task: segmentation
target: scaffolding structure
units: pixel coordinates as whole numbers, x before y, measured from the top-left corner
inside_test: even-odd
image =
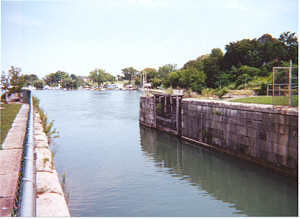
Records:
[[[298,68],[294,67],[292,67],[292,63],[291,62],[290,67],[273,67],[273,83],[267,85],[267,94],[268,96],[272,96],[272,104],[275,105],[282,105],[297,106],[298,104]]]

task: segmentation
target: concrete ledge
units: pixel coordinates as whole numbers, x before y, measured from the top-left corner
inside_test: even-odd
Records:
[[[183,100],[182,98],[182,103],[186,102],[194,104],[201,103],[201,105],[208,106],[219,107],[233,109],[249,111],[263,112],[280,114],[287,115],[294,115],[298,116],[298,108],[296,107],[280,106],[276,106],[264,104],[255,104],[245,103],[229,102],[225,101],[209,100],[205,100],[193,98],[184,98]]]
[[[40,217],[47,216],[47,217],[51,216],[62,217],[70,216],[67,205],[63,196],[59,194],[55,193],[45,193],[43,194],[38,196],[37,201],[37,216]]]

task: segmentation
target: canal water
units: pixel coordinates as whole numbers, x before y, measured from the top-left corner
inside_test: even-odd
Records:
[[[50,120],[54,120],[54,126],[59,132],[60,137],[54,140],[51,147],[55,154],[55,165],[59,175],[66,174],[66,185],[70,212],[73,216],[178,216],[298,216],[298,192],[297,183],[263,168],[220,153],[209,151],[204,148],[180,141],[178,138],[155,130],[139,126],[138,118],[139,114],[139,100],[140,92],[136,91],[34,91],[34,95],[40,99],[40,104],[47,114]]]

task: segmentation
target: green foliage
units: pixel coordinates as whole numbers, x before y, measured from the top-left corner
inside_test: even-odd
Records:
[[[33,86],[37,89],[43,89],[43,88],[45,84],[46,83],[42,80],[36,80],[33,82]]]
[[[138,71],[132,67],[128,67],[123,69],[122,70],[123,75],[124,73],[124,77],[127,81],[128,79],[130,84],[131,82],[131,80],[137,75]]]
[[[49,122],[47,116],[41,108],[40,109],[39,102],[40,102],[38,98],[33,96],[33,106],[35,110],[39,113],[41,121],[41,124],[43,128],[43,130],[47,136],[48,138],[48,144],[52,140],[50,139],[59,137],[58,132],[56,129],[53,129],[53,120]]]
[[[210,97],[214,95],[214,89],[208,88],[204,88],[203,90],[202,88],[201,95],[206,97]]]
[[[165,64],[167,65],[160,66],[158,70],[158,77],[163,80],[164,79],[166,79],[170,73],[175,71],[177,69],[177,65],[175,64]]]
[[[24,82],[24,86],[34,86],[34,82],[39,80],[38,76],[34,74],[29,74],[31,75],[26,74],[24,75],[23,76]]]
[[[110,74],[105,72],[105,70],[101,69],[95,69],[94,71],[90,72],[89,77],[89,79],[95,83],[97,83],[98,89],[102,83],[103,85],[103,83],[108,81],[113,82],[115,80],[114,76]]]
[[[187,88],[185,89],[191,88],[193,91],[200,92],[204,86],[204,84],[206,77],[204,73],[194,68],[191,68],[187,69],[181,69],[170,73],[165,81],[163,82],[166,87],[170,87],[175,88],[179,87],[180,88]]]
[[[9,93],[13,93],[20,92],[21,90],[24,86],[25,82],[23,76],[20,75],[21,69],[13,66],[11,66],[11,69],[7,72],[9,72],[9,76],[10,80],[9,83],[10,87],[9,89]]]
[[[162,84],[162,80],[156,77],[149,80],[149,81],[151,84],[153,88],[157,88],[158,87]]]
[[[156,112],[161,113],[162,109],[162,104],[158,103],[156,105]]]
[[[226,94],[228,93],[228,88],[224,87],[225,88],[218,87],[220,88],[216,88],[214,91],[214,94],[220,98],[221,98]]]
[[[48,74],[44,79],[45,83],[49,86],[55,86],[55,87],[60,85],[63,79],[68,78],[68,74],[66,72],[60,71],[56,71],[58,72]]]

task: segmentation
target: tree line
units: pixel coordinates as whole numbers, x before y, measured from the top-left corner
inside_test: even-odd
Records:
[[[271,83],[272,73],[272,68],[276,66],[289,66],[289,61],[292,60],[294,68],[298,66],[298,40],[295,33],[287,32],[283,32],[278,39],[269,34],[263,34],[260,38],[248,39],[243,39],[235,42],[231,42],[225,46],[225,55],[220,48],[213,48],[209,54],[202,55],[195,59],[187,61],[181,69],[176,69],[176,65],[169,64],[162,66],[157,70],[154,68],[146,68],[139,72],[132,67],[123,69],[122,72],[129,80],[134,77],[136,85],[140,85],[143,73],[146,73],[148,82],[151,82],[153,87],[167,87],[190,89],[199,93],[204,88],[210,88],[215,89],[227,87],[231,89],[239,89],[246,85],[251,81],[265,82]],[[261,88],[264,88],[265,83],[258,83]]]
[[[151,83],[152,87],[177,88],[189,89],[200,93],[205,88],[217,89],[227,87],[231,89],[240,89],[252,81],[265,82],[258,85],[263,89],[265,84],[271,82],[273,66],[288,66],[291,59],[295,66],[298,67],[298,39],[295,33],[289,32],[283,32],[278,39],[269,34],[265,34],[258,38],[250,39],[243,39],[235,42],[231,42],[225,46],[225,55],[220,48],[213,48],[209,54],[205,54],[200,56],[195,59],[187,61],[182,67],[178,69],[176,64],[168,64],[161,66],[157,69],[147,67],[140,71],[132,67],[127,67],[122,69],[120,74],[116,77],[102,69],[95,69],[89,73],[87,78],[73,74],[69,74],[63,71],[59,71],[46,75],[43,79],[39,79],[36,74],[24,75],[20,75],[20,69],[13,67],[9,70],[10,78],[14,78],[11,82],[21,84],[24,86],[33,86],[38,89],[42,88],[46,85],[53,87],[59,86],[68,89],[76,89],[81,86],[95,86],[100,87],[106,82],[112,83],[117,80],[128,80],[129,84],[133,83],[137,86],[141,86],[142,75],[147,75],[147,81]],[[1,77],[1,84],[4,85],[5,77]]]

